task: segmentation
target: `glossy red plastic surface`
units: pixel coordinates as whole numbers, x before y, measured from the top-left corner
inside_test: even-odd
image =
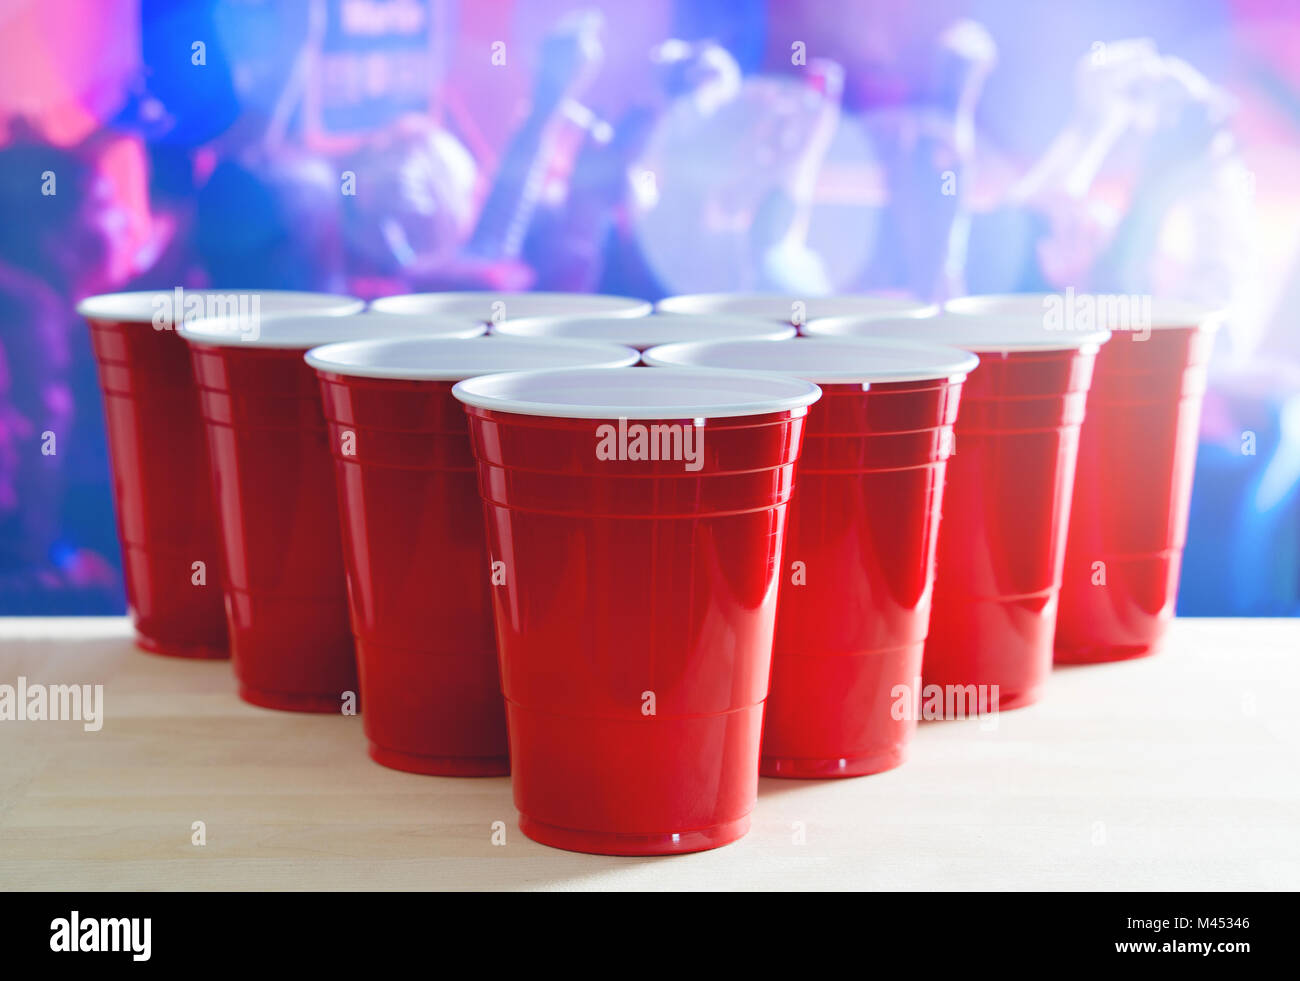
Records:
[[[1099,353],[1082,434],[1055,642],[1056,663],[1091,663],[1141,657],[1157,651],[1174,610],[1192,488],[1201,406],[1214,333],[1198,328],[1157,329],[1147,335],[1117,333]]]
[[[344,550],[365,713],[363,720],[372,758],[384,765],[413,772],[452,776],[492,776],[510,773],[505,715],[499,677],[489,581],[489,563],[475,463],[463,406],[450,395],[453,382],[374,379],[321,372],[320,384],[337,476]]]
[[[1053,638],[1081,424],[1095,357],[1095,348],[1052,352],[980,353],[981,362],[966,381],[955,431],[955,453],[948,465],[929,638],[926,643],[922,674],[924,686],[982,685],[990,707],[995,684],[999,710],[1033,703],[1051,668]]]
[[[234,669],[242,699],[265,707],[306,712],[338,712],[347,707],[346,692],[357,693],[355,657],[349,623],[333,469],[316,373],[303,362],[303,351],[192,343],[191,352],[208,437],[226,570],[226,599]]]
[[[768,776],[815,778],[861,776],[901,764],[916,723],[916,706],[899,701],[915,697],[929,621],[944,476],[962,385],[942,380],[904,383],[822,385],[823,397],[808,410],[805,438],[792,498],[778,612],[771,687],[764,726],[761,773]]]
[[[186,342],[172,330],[155,330],[151,324],[88,321],[103,394],[119,534],[122,543],[126,589],[139,646],[154,653],[189,658],[224,658],[229,656],[222,586],[222,568],[204,432]]]
[[[714,848],[744,835],[756,800],[763,703],[767,695],[786,510],[803,432],[805,410],[705,421],[701,469],[691,472],[679,461],[618,461],[597,459],[597,428],[613,420],[543,418],[467,407],[492,555],[505,579],[492,590],[508,719],[514,793],[522,831],[539,842],[567,849],[607,854],[663,854]]]

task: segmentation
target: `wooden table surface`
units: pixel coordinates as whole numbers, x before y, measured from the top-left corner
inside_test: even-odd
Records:
[[[890,773],[855,780],[814,782],[763,779],[750,835],[715,851],[664,858],[612,858],[561,852],[532,842],[519,833],[508,779],[428,778],[384,769],[367,758],[359,718],[298,715],[254,708],[236,699],[228,663],[178,661],[139,652],[124,619],[0,619],[0,684],[104,684],[103,729],[88,733],[80,722],[0,721],[0,889],[122,889],[1298,889],[1300,878],[1300,620],[1185,620],[1177,622],[1165,654],[1142,661],[1057,671],[1041,704],[1001,715],[994,730],[975,720],[921,724],[908,763]],[[493,845],[493,822],[505,822],[505,844]],[[191,842],[196,821],[205,822],[206,845]]]

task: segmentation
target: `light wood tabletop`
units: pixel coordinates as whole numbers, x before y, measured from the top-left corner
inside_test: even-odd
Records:
[[[1166,652],[1146,660],[1056,671],[1041,704],[999,715],[994,728],[979,720],[922,723],[906,765],[885,774],[842,781],[762,780],[750,835],[720,850],[665,858],[611,858],[563,852],[531,842],[519,832],[508,779],[452,779],[412,775],[383,768],[367,758],[359,717],[299,715],[255,708],[237,699],[228,663],[178,661],[138,651],[125,619],[0,619],[0,685],[103,684],[103,727],[93,732],[77,721],[0,721],[0,890],[531,889],[1298,889],[1300,873],[1300,620],[1183,620],[1176,623]],[[505,827],[504,844],[493,844],[495,822]]]

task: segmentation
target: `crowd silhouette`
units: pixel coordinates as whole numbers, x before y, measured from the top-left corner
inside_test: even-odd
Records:
[[[305,138],[298,53],[288,50],[276,90],[249,101],[238,84],[238,54],[216,42],[217,2],[182,4],[142,0],[140,72],[118,111],[78,145],[58,147],[41,135],[37,120],[10,122],[0,159],[0,612],[116,612],[123,607],[97,387],[86,331],[72,310],[78,298],[109,290],[212,286],[381,293],[452,289],[600,291],[649,298],[698,289],[774,290],[802,296],[870,289],[936,300],[966,292],[1063,288],[1109,292],[1178,292],[1192,299],[1225,301],[1234,289],[1234,250],[1245,211],[1229,178],[1238,165],[1229,99],[1189,65],[1139,41],[1079,52],[1076,107],[1043,157],[1026,165],[993,203],[973,200],[980,100],[999,50],[988,28],[960,17],[932,35],[899,92],[883,100],[868,68],[813,56],[755,70],[756,40],[694,35],[646,40],[644,58],[653,82],[609,121],[588,107],[588,97],[608,71],[604,41],[618,25],[588,10],[558,18],[534,54],[527,108],[495,161],[480,159],[445,114],[411,113],[384,122],[343,148],[321,149]],[[1124,158],[1134,191],[1101,223],[1089,193],[1110,160]],[[1188,209],[1206,229],[1173,274],[1160,235],[1172,212]],[[825,190],[846,176],[856,199],[839,217]],[[203,72],[190,71],[191,38],[208,38]],[[859,133],[871,153],[856,153],[845,132]],[[52,175],[58,192],[41,194],[43,175]],[[44,434],[55,434],[55,452],[41,452]]]

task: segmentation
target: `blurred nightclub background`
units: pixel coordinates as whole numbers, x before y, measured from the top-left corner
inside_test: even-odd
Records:
[[[107,614],[125,610],[100,402],[86,329],[72,311],[75,300],[98,291],[185,286],[337,290],[369,297],[417,289],[533,289],[598,291],[648,297],[702,290],[776,290],[804,296],[867,290],[939,299],[964,293],[1055,289],[1173,296],[1229,306],[1206,405],[1179,613],[1191,615],[1300,615],[1300,333],[1300,7],[1288,0],[1104,0],[1052,3],[1009,0],[636,0],[0,0],[0,614]],[[57,433],[57,454],[41,453],[44,432]]]

